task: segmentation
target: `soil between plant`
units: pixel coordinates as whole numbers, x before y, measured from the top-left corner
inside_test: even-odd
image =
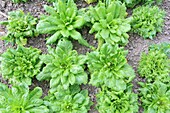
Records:
[[[139,87],[136,83],[140,81],[145,81],[144,79],[139,76],[137,72],[137,68],[141,53],[143,52],[147,52],[148,50],[148,46],[151,44],[157,44],[163,42],[169,42],[170,44],[170,0],[164,0],[163,4],[160,7],[166,11],[165,24],[162,33],[158,33],[156,37],[152,40],[148,39],[145,40],[141,37],[136,34],[130,33],[129,34],[130,36],[128,45],[125,47],[129,52],[127,56],[128,63],[133,67],[136,73],[136,77],[133,81],[133,92],[135,93],[139,93],[138,91]],[[13,11],[19,9],[24,10],[24,12],[29,12],[34,16],[39,18],[41,14],[45,14],[45,12],[43,8],[43,5],[47,4],[51,5],[48,3],[44,1],[46,0],[30,0],[30,1],[26,3],[14,4],[9,0],[0,0],[0,11],[6,14],[11,11]],[[48,35],[40,35],[37,37],[28,39],[28,43],[27,46],[32,46],[34,47],[42,50],[42,53],[47,53],[47,49],[45,43],[45,39]],[[95,95],[98,91],[98,89],[90,85],[82,85],[81,87],[82,89],[86,89],[89,91],[89,95],[94,104],[89,112],[90,113],[98,113],[97,109],[95,111],[96,99]],[[90,29],[91,28],[85,27],[80,31],[84,38],[92,45],[96,47],[97,47],[97,40],[94,39],[94,35],[92,35],[88,33]],[[35,79],[33,79],[33,83],[31,87],[31,90],[33,87],[40,86],[43,90],[43,96],[47,95],[48,94],[49,86],[49,82],[47,81],[40,82]],[[90,52],[90,49],[79,44],[78,43],[77,41],[73,41],[74,49],[78,51],[78,53],[83,54],[87,54],[85,53]],[[1,53],[5,52],[7,48],[12,47],[16,47],[9,44],[5,45],[3,41],[0,41],[0,53]],[[88,6],[89,5],[84,2],[84,0],[79,0],[77,3],[78,8],[83,8]],[[0,36],[3,36],[7,32],[4,26],[0,26]],[[0,81],[8,85],[8,81],[4,80],[0,75]],[[1,15],[0,16],[0,21],[5,20],[7,19]],[[143,111],[142,107],[140,107],[139,112],[140,113],[144,112]],[[131,14],[132,10],[130,10],[132,9],[128,10],[128,13]]]

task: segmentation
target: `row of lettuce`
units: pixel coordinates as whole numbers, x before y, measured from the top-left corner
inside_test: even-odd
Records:
[[[155,44],[150,46],[149,49],[148,54],[144,53],[142,53],[140,62],[139,63],[138,71],[141,77],[143,77],[146,79],[145,83],[141,82],[139,82],[139,83],[141,87],[139,90],[140,92],[139,96],[142,103],[142,105],[144,109],[144,113],[166,113],[170,112],[170,107],[169,109],[170,103],[170,43],[164,43],[157,45]]]
[[[113,46],[109,44],[104,44],[99,51],[94,51],[86,55],[78,55],[76,51],[72,49],[72,44],[68,41],[64,40],[59,42],[55,50],[49,47],[48,52],[50,53],[39,55],[40,50],[32,48],[27,48],[20,46],[16,50],[12,49],[8,49],[2,56],[1,66],[3,77],[9,80],[9,82],[13,85],[11,89],[1,83],[0,86],[0,110],[2,113],[17,112],[15,113],[23,112],[44,113],[48,112],[57,113],[59,112],[64,113],[81,113],[79,112],[87,113],[92,103],[89,99],[87,90],[80,90],[79,84],[86,84],[88,79],[86,72],[84,70],[86,61],[90,74],[91,78],[89,83],[101,89],[97,95],[97,110],[101,113],[116,113],[123,112],[138,113],[138,96],[132,92],[132,83],[131,83],[135,76],[133,69],[127,63],[125,57],[128,52],[117,46]],[[161,112],[162,113],[169,113],[170,89],[170,79],[169,75],[170,71],[170,44],[163,44],[161,45],[152,45],[149,50],[148,54],[143,53],[140,61],[138,70],[140,75],[146,78],[146,83],[140,82],[139,97],[142,103],[142,107],[144,108],[144,112],[149,113]],[[41,98],[42,94],[42,88],[37,87],[30,91],[28,85],[31,85],[32,75],[38,75],[35,77],[39,80],[50,80],[50,88],[48,96],[45,96],[43,101]],[[42,62],[46,64],[46,65],[40,73]]]
[[[152,6],[146,5],[140,6],[134,9],[132,14],[133,15],[127,18],[128,14],[126,11],[126,6],[119,1],[115,1],[107,0],[111,2],[100,2],[94,7],[91,6],[86,8],[78,9],[76,5],[72,0],[67,2],[63,2],[62,0],[58,0],[58,2],[53,3],[53,7],[45,5],[44,8],[48,15],[41,15],[40,21],[37,23],[38,19],[33,17],[29,14],[26,14],[22,11],[17,11],[9,12],[9,16],[8,21],[2,22],[0,24],[3,24],[7,26],[8,31],[7,35],[1,38],[3,40],[21,45],[26,45],[28,37],[34,37],[40,34],[50,34],[51,36],[47,38],[47,44],[55,43],[60,39],[64,38],[67,39],[71,39],[78,40],[79,43],[84,45],[88,47],[94,48],[89,45],[86,40],[84,40],[80,33],[77,30],[85,26],[89,26],[91,29],[89,32],[90,34],[95,33],[95,37],[98,41],[99,45],[98,50],[104,42],[108,43],[113,45],[118,44],[124,47],[128,42],[129,35],[126,33],[130,31],[138,34],[144,38],[148,38],[153,39],[156,35],[156,33],[162,31],[162,27],[164,22],[165,12],[157,6]]]
[[[127,18],[126,6],[119,1],[109,1],[100,2],[94,7],[91,6],[85,9],[77,9],[77,7],[73,0],[64,1],[59,0],[53,4],[53,7],[45,5],[44,8],[49,15],[42,15],[37,25],[37,19],[32,16],[21,11],[15,11],[9,13],[8,21],[0,23],[7,25],[8,33],[2,39],[8,42],[11,42],[18,45],[17,49],[9,49],[1,55],[1,69],[2,77],[7,80],[13,85],[11,89],[1,83],[0,86],[0,110],[2,113],[17,112],[15,113],[23,112],[44,113],[48,112],[53,113],[87,113],[92,103],[88,95],[88,91],[80,89],[79,85],[88,83],[88,75],[85,70],[88,70],[90,74],[90,79],[89,83],[99,88],[100,92],[96,95],[97,99],[96,109],[101,113],[137,113],[139,108],[138,105],[138,95],[132,92],[132,81],[135,77],[135,73],[131,66],[127,63],[126,56],[128,51],[124,50],[124,47],[128,42],[129,35],[126,33],[130,31],[137,33],[143,37],[152,39],[162,29],[163,23],[164,12],[156,6],[141,6],[133,10],[132,17]],[[170,44],[155,45],[151,46],[148,54],[142,54],[138,69],[141,76],[146,78],[147,83],[139,83],[141,86],[139,95],[145,113],[156,113],[154,112],[166,113],[170,112],[170,93],[169,86],[170,61],[168,57],[170,54]],[[48,54],[41,54],[41,50],[34,48],[21,46],[27,44],[27,38],[37,36],[40,34],[50,34],[51,36],[47,38],[47,44],[57,44],[55,49],[48,45]],[[96,49],[90,45],[86,41],[77,30],[86,25],[92,29],[88,33],[95,33],[95,37],[98,41],[98,48]],[[42,88],[37,87],[30,91],[28,86],[31,86],[33,77],[35,77],[40,81],[46,80],[50,81],[50,87],[49,94],[42,99]],[[69,40],[73,39],[76,40],[81,44],[91,48],[93,51],[84,55],[79,55],[76,50],[73,50],[73,45]]]

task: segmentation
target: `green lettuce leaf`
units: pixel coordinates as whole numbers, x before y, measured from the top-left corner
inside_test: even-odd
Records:
[[[44,101],[41,99],[42,93],[42,89],[39,87],[34,88],[31,92],[26,84],[19,84],[14,86],[13,85],[11,89],[9,88],[5,85],[1,83],[0,84],[0,112],[3,113],[49,113],[49,109],[44,105]]]
[[[27,14],[23,14],[25,13],[21,10],[19,10],[17,11],[9,12],[8,16],[9,16],[7,21],[5,22],[1,22],[0,24],[3,24],[7,26],[7,29],[8,31],[6,36],[1,37],[1,39],[6,41],[7,43],[10,42],[14,44],[23,45],[27,44],[27,38],[30,37],[38,36],[38,33],[36,29],[37,19],[38,18],[35,18],[31,15],[29,13]]]
[[[87,75],[84,70],[84,64],[87,58],[83,55],[78,55],[77,51],[73,50],[73,46],[70,41],[62,40],[60,40],[56,49],[52,49],[50,46],[48,50],[49,54],[43,55],[40,56],[41,61],[45,63],[47,65],[43,68],[42,72],[37,75],[37,79],[40,80],[50,80],[50,87],[51,87],[50,91],[53,92],[56,90],[58,85],[62,85],[64,89],[66,89],[71,85],[78,84],[87,83]]]
[[[85,23],[84,17],[78,13],[78,10],[76,5],[73,0],[67,0],[69,1],[63,0],[57,0],[57,2],[53,3],[53,7],[45,5],[44,8],[46,12],[50,14],[51,15],[46,16],[42,16],[42,17],[39,22],[37,26],[37,30],[42,34],[51,34],[53,35],[49,38],[48,38],[46,43],[48,44],[52,44],[53,43],[58,42],[59,39],[69,39],[71,38],[78,41],[79,43],[88,47],[90,47],[86,40],[84,40],[80,33],[76,30],[81,28]]]
[[[127,64],[126,56],[127,52],[124,48],[119,48],[118,45],[113,46],[107,43],[103,45],[99,51],[94,51],[90,53],[87,54],[88,58],[87,64],[88,64],[89,71],[91,74],[90,84],[100,87],[101,86],[106,86],[115,90],[125,90],[126,88],[133,79],[135,76],[134,70],[133,70],[131,66]]]
[[[146,39],[147,38],[153,39],[156,35],[157,33],[162,31],[162,28],[164,24],[165,11],[164,11],[157,6],[140,6],[133,10],[133,12],[132,17],[133,17],[131,25],[132,25],[132,30],[133,32],[138,34],[144,38]]]
[[[101,113],[138,113],[138,99],[137,94],[135,94],[130,91],[120,91],[118,92],[105,87],[100,91],[96,96],[97,98],[97,110]]]
[[[142,107],[144,108],[144,113],[169,113],[170,111],[170,84],[165,84],[159,81],[155,81],[154,83],[140,83],[141,86],[140,91],[140,99],[142,103]]]
[[[67,90],[63,90],[63,89],[64,88],[59,86],[57,91],[53,94],[49,94],[46,98],[45,96],[46,102],[45,101],[47,107],[48,106],[50,109],[50,113],[88,113],[88,109],[89,111],[91,104],[92,106],[92,102],[90,101],[90,97],[88,95],[88,91],[86,90],[80,90],[79,86],[77,85],[72,85],[74,86],[70,86]]]
[[[111,2],[107,7],[104,2],[99,2],[97,6],[93,7],[90,7],[86,14],[88,15],[90,19],[90,23],[92,23],[92,27],[89,33],[96,33],[94,37],[98,39],[98,48],[100,48],[103,42],[105,42],[113,45],[118,44],[122,45],[126,45],[128,42],[129,35],[127,33],[131,28],[130,24],[131,18],[124,18],[127,16],[126,9],[125,5],[123,4],[119,1],[113,1],[115,2]]]
[[[170,82],[170,75],[169,77],[170,71],[170,59],[168,59],[167,55],[161,50],[163,49],[157,50],[153,49],[149,49],[151,50],[147,53],[149,54],[142,53],[141,58],[139,62],[138,71],[140,75],[141,76],[146,78],[147,82],[153,82],[158,80],[159,81],[166,82],[164,83],[169,82]]]
[[[0,60],[1,63],[0,66],[1,71],[2,75],[3,78],[8,79],[11,84],[17,84],[21,82],[28,84],[26,85],[31,85],[31,79],[40,72],[40,70],[42,63],[39,58],[39,56],[41,52],[39,49],[34,48],[30,47],[31,48],[26,48],[22,46],[18,46],[16,50],[12,48],[10,48],[5,52],[1,55]]]

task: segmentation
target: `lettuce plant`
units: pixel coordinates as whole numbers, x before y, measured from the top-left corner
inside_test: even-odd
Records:
[[[94,51],[90,53],[87,54],[88,58],[87,64],[88,64],[89,71],[91,74],[90,84],[91,84],[98,87],[103,86],[105,86],[111,88],[115,90],[125,90],[126,88],[133,79],[135,76],[134,71],[130,65],[129,66],[125,57],[127,53],[127,51],[125,51],[123,47],[119,48],[118,45],[113,45],[115,46],[105,43],[107,44],[103,44],[103,45],[99,51]]]
[[[26,48],[22,46],[18,46],[16,50],[15,49],[9,48],[6,52],[1,55],[0,59],[1,63],[0,67],[1,69],[2,77],[9,80],[11,84],[17,84],[21,82],[23,82],[27,84],[27,85],[31,85],[31,78],[38,74],[40,71],[41,65],[42,63],[40,61],[39,56],[41,52],[41,51],[35,48],[29,47],[31,48]]]
[[[132,30],[133,32],[138,34],[144,38],[146,39],[147,38],[153,39],[156,35],[157,32],[161,32],[162,30],[162,26],[163,28],[164,22],[165,12],[162,10],[158,8],[160,7],[156,6],[143,6],[139,7],[133,10],[133,12],[132,17],[133,15],[132,24]]]
[[[41,73],[38,74],[37,79],[40,80],[50,79],[50,83],[51,91],[54,90],[54,91],[56,90],[58,85],[62,85],[64,89],[66,89],[71,85],[78,84],[87,83],[87,75],[84,70],[84,66],[83,66],[86,60],[86,57],[83,55],[78,55],[77,51],[73,50],[72,51],[73,46],[70,41],[62,40],[60,40],[56,49],[49,48],[48,50],[49,54],[43,55],[40,56],[40,58],[46,65],[43,69]]]
[[[150,50],[157,51],[162,51],[162,53],[165,53],[168,57],[170,60],[170,43],[162,43],[160,44],[152,44],[149,48]]]
[[[144,108],[144,113],[169,113],[170,111],[170,84],[165,84],[159,81],[157,81],[153,83],[144,84],[146,83],[140,83],[140,84],[142,88],[140,88],[140,99],[142,103],[142,107]]]
[[[138,113],[138,99],[137,94],[135,94],[130,91],[122,91],[116,92],[118,91],[110,90],[109,88],[105,88],[103,89],[96,95],[97,99],[97,110],[101,113]]]
[[[29,37],[33,37],[38,35],[37,31],[36,30],[37,18],[35,18],[29,14],[24,14],[24,12],[20,10],[18,11],[9,12],[9,16],[7,21],[1,22],[0,23],[1,24],[6,25],[8,31],[6,36],[1,37],[1,39],[6,41],[9,42],[15,43],[21,45],[25,45],[27,42],[27,38]]]
[[[47,107],[48,106],[50,110],[50,113],[88,113],[88,111],[90,108],[90,107],[92,104],[88,95],[88,91],[86,90],[80,90],[79,86],[77,85],[72,85],[74,86],[70,86],[69,89],[65,90],[64,91],[62,87],[58,87],[58,90],[53,94],[49,94],[46,98],[45,96],[46,101],[45,103]]]
[[[0,84],[0,112],[3,113],[49,113],[49,109],[44,105],[44,101],[41,99],[42,93],[42,89],[39,87],[34,88],[31,92],[26,84],[19,84],[15,86],[14,85],[11,89],[7,86],[1,83]]]
[[[90,47],[86,40],[84,40],[80,33],[75,29],[77,29],[81,28],[84,25],[85,21],[83,17],[78,12],[77,6],[76,5],[73,0],[68,0],[68,2],[60,0],[58,0],[58,2],[53,3],[54,5],[54,7],[49,6],[45,5],[44,7],[46,12],[47,12],[51,15],[46,15],[42,16],[42,17],[37,26],[37,29],[40,33],[45,34],[53,34],[52,36],[47,39],[47,44],[49,44],[53,43],[62,38],[66,39],[70,39],[71,38],[75,40],[78,40],[79,43],[86,46]]]
[[[90,7],[89,12],[88,10],[87,15],[89,15],[91,23],[93,24],[91,29],[89,32],[89,33],[93,33],[96,32],[95,37],[96,38],[98,39],[98,48],[100,48],[104,41],[105,42],[114,45],[116,44],[125,45],[128,43],[129,34],[128,36],[127,32],[131,29],[130,24],[130,20],[132,19],[128,18],[126,19],[125,17],[127,16],[125,4],[123,4],[119,1],[114,1],[107,5],[105,3],[99,2],[97,6],[95,7]]]
[[[146,78],[148,82],[153,82],[157,80],[160,81],[164,82],[168,82],[167,76],[168,77],[169,77],[170,71],[170,59],[168,59],[167,55],[162,52],[163,51],[158,51],[150,50],[148,54],[142,53],[140,61],[139,60],[139,65],[138,69],[140,76],[144,77]]]
[[[17,3],[23,2],[27,2],[29,0],[12,0],[12,2]]]

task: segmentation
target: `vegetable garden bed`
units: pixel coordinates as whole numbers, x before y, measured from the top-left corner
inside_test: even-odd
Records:
[[[83,0],[76,0],[75,5],[73,2],[65,3],[61,0],[53,5],[45,0],[29,0],[23,3],[13,3],[12,0],[0,0],[0,21],[10,21],[2,23],[8,27],[0,25],[0,36],[2,36],[0,42],[1,63],[0,90],[0,113],[15,112],[17,113],[27,111],[35,113],[46,113],[50,112],[59,113],[99,113],[144,113],[169,113],[170,111],[170,21],[170,0],[164,0],[161,5],[153,4],[147,7],[145,0],[139,4],[133,5],[128,3],[127,11],[125,5],[119,2],[104,3],[106,2],[88,4]],[[21,9],[17,12],[11,12],[19,9]],[[23,98],[18,101],[17,98]],[[148,0],[147,5],[151,2]],[[13,42],[11,43],[6,44],[6,42]],[[21,106],[20,100],[23,102]],[[23,82],[26,84],[19,84]],[[144,9],[140,8],[141,5]],[[74,16],[73,20],[70,19]]]

